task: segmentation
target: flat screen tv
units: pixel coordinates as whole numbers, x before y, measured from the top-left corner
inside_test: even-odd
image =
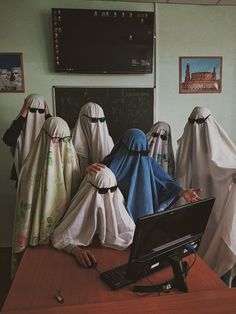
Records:
[[[100,73],[116,73],[124,74],[151,73],[153,64],[154,12],[128,11],[95,10],[87,9],[76,9],[52,8],[52,15],[53,46],[54,52],[55,72],[72,72],[93,74]]]
[[[213,196],[199,201],[183,205],[158,213],[142,217],[137,220],[134,238],[131,246],[129,260],[125,268],[126,270],[122,279],[111,281],[107,273],[112,272],[117,272],[115,268],[102,273],[101,277],[113,290],[118,289],[135,281],[147,275],[164,267],[171,265],[173,269],[174,274],[177,278],[178,289],[187,293],[187,286],[185,282],[184,273],[182,266],[182,259],[187,255],[198,250],[199,245],[210,215],[215,199]],[[122,266],[117,267],[122,269]]]

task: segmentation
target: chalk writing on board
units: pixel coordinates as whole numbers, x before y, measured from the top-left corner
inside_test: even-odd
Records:
[[[128,128],[138,128],[142,130],[146,133],[150,129],[153,124],[153,114],[154,92],[153,88],[94,88],[72,87],[54,87],[55,103],[56,115],[61,117],[66,120],[70,128],[73,128],[78,118],[81,107],[88,102],[94,102],[98,104],[103,108],[106,118],[109,131],[115,142]]]

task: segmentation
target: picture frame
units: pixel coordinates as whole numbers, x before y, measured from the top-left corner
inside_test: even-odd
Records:
[[[202,93],[222,93],[222,56],[180,56],[179,59],[179,93],[183,94]]]
[[[24,78],[23,67],[23,54],[21,53],[10,52],[10,53],[4,52],[6,53],[0,53],[0,92],[24,92],[25,90]]]

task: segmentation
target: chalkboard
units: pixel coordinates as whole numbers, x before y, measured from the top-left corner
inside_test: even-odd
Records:
[[[81,107],[88,102],[94,102],[98,104],[103,108],[106,118],[109,132],[115,142],[128,128],[138,128],[145,132],[148,132],[153,124],[154,88],[98,88],[76,87],[58,87],[54,86],[54,94],[55,114],[67,121],[68,125],[72,129],[77,121]]]

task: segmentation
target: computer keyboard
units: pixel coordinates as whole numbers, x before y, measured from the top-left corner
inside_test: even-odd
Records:
[[[136,282],[137,279],[128,279],[126,275],[128,268],[128,263],[126,263],[101,273],[100,274],[101,279],[106,282],[106,283],[111,289],[116,290],[123,287],[127,286],[132,283]],[[147,262],[147,265],[146,270],[144,267],[144,271],[139,275],[139,279],[140,279],[147,276],[152,273],[165,267],[169,266],[169,262],[156,262],[151,264]]]
[[[101,273],[100,276],[102,280],[106,282],[106,283],[111,289],[115,290],[126,286],[130,284],[135,282],[135,280],[129,279],[126,278],[126,273],[128,266],[128,264],[123,264],[117,267]]]

